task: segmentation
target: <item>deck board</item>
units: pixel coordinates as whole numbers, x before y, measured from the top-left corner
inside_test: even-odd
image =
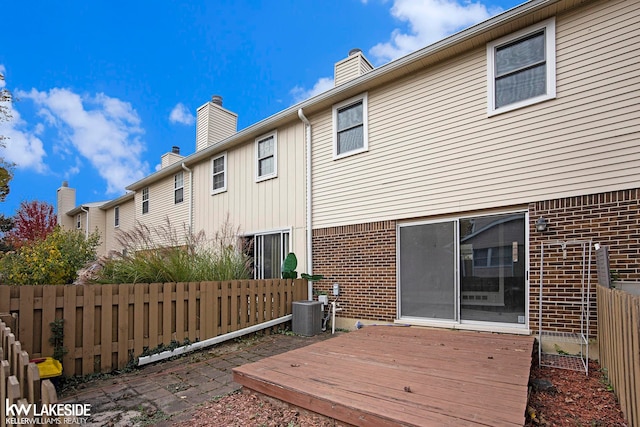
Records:
[[[353,425],[384,425],[393,426],[456,425],[523,426],[527,399],[527,389],[533,349],[533,337],[463,331],[394,326],[370,326],[325,341],[245,365],[234,369],[234,380],[245,387],[289,403]]]

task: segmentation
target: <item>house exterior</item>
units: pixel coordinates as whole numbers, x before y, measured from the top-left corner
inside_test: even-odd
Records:
[[[543,300],[568,301],[582,293],[578,272],[585,261],[577,252],[546,251],[541,270],[541,248],[554,242],[595,242],[609,246],[612,268],[625,280],[640,280],[640,32],[640,1],[534,0],[375,69],[358,49],[336,64],[334,88],[237,132],[235,114],[225,109],[217,96],[197,110],[196,153],[183,157],[174,152],[159,171],[127,187],[129,194],[100,206],[104,219],[105,251],[118,249],[113,237],[115,209],[120,206],[120,221],[160,224],[168,216],[173,223],[212,233],[228,219],[256,248],[256,279],[277,276],[281,259],[292,250],[301,261],[298,270],[326,276],[314,288],[331,293],[334,282],[340,285],[339,327],[352,327],[355,321],[389,322],[527,334],[538,329],[541,314],[545,327],[573,333],[581,328],[580,306],[551,311],[540,310],[540,273],[551,266],[564,272],[543,280]],[[80,213],[75,206],[66,210],[65,227]],[[535,228],[541,218],[547,225],[545,232]],[[595,326],[595,309],[588,321]]]

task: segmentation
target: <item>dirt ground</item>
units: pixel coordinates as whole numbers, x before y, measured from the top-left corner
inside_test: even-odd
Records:
[[[588,377],[582,372],[544,367],[536,367],[531,370],[531,389],[526,426],[585,426],[602,427],[626,426],[620,407],[597,362],[590,362]],[[344,425],[333,420],[247,393],[234,393],[217,401],[204,404],[191,420],[177,425],[187,427],[220,425],[229,426],[319,426],[323,427]]]

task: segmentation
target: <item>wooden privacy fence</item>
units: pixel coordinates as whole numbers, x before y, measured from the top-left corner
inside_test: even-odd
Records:
[[[598,334],[599,352],[601,366],[606,369],[609,380],[615,391],[630,426],[640,427],[640,296],[635,296],[619,290],[611,289],[598,285],[597,290]]]
[[[293,301],[307,299],[307,281],[300,279],[294,280],[274,279],[211,282],[94,285],[37,286],[0,286],[0,312],[18,313],[18,334],[23,348],[35,357],[52,356],[55,349],[49,340],[52,336],[50,324],[57,319],[63,319],[65,353],[62,360],[65,375],[84,375],[96,372],[107,372],[125,367],[129,362],[143,353],[144,349],[154,349],[163,344],[201,341],[291,314]]]
[[[0,323],[0,426],[13,425],[11,421],[17,415],[5,413],[11,405],[18,405],[25,406],[29,404],[52,404],[57,402],[57,396],[54,385],[48,380],[41,381],[37,365],[30,362],[29,354],[23,350],[20,342],[16,340],[10,328],[1,320]],[[34,412],[27,414],[23,414],[22,417],[34,417]]]

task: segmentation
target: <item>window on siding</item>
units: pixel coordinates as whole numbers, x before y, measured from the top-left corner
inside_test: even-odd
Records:
[[[281,268],[284,260],[289,251],[289,231],[280,231],[275,232],[245,236],[244,252],[251,258],[254,279],[261,279],[280,278],[282,273]]]
[[[260,137],[256,139],[256,181],[261,181],[267,179],[273,178],[277,176],[277,133],[273,131],[273,133]]]
[[[77,229],[81,229],[81,214],[78,214],[76,217],[76,225]]]
[[[184,179],[183,172],[181,171],[174,176],[174,204],[180,203],[183,202]]]
[[[215,194],[220,193],[226,191],[227,187],[227,175],[226,170],[227,168],[226,153],[212,159],[211,163],[212,177],[212,181],[211,194]]]
[[[539,24],[509,36],[487,44],[488,66],[488,114],[492,115],[511,110],[554,98],[556,94],[555,75],[555,19],[549,19]]]
[[[119,219],[120,221],[119,214],[119,206],[116,206],[114,209],[114,227],[119,227]]]
[[[146,187],[142,189],[142,214],[145,214],[149,212],[149,189],[150,188]]]
[[[333,117],[334,159],[339,158],[366,151],[368,150],[368,97],[366,93],[333,106]]]

